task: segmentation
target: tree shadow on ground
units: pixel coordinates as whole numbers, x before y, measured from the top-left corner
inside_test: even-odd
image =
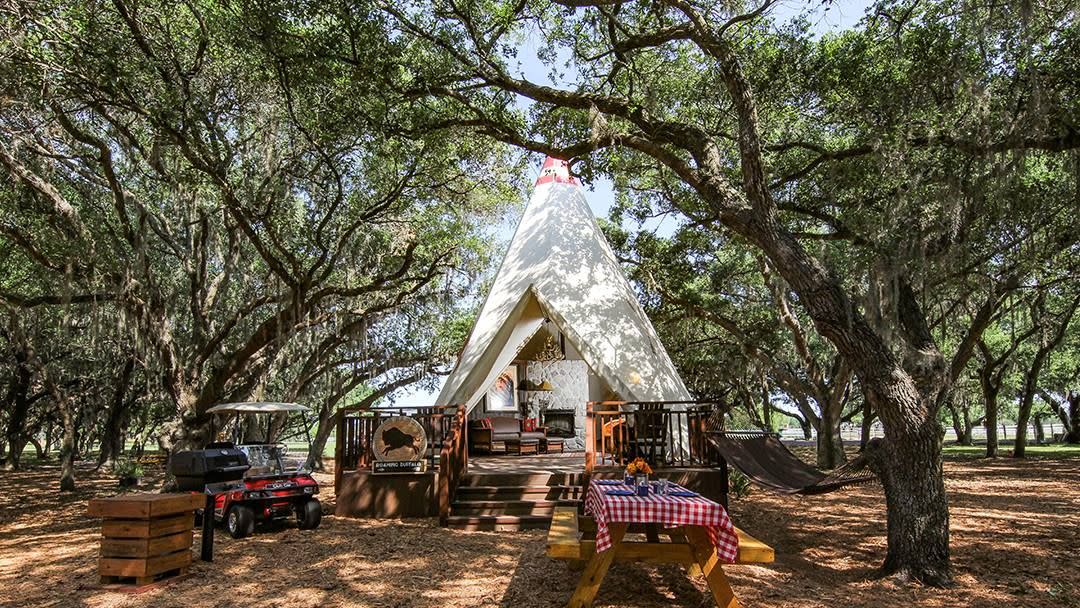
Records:
[[[62,498],[56,491],[56,470],[35,468],[21,474],[0,473],[0,587],[4,606],[84,606],[97,608],[202,605],[227,606],[362,606],[403,608],[444,606],[521,607],[566,605],[581,573],[544,555],[546,532],[472,533],[439,528],[434,520],[388,521],[352,520],[328,516],[318,530],[302,531],[290,526],[258,531],[253,537],[237,541],[218,533],[213,564],[195,562],[192,578],[136,596],[102,589],[96,581],[98,523],[84,514],[87,499],[116,492],[115,481],[80,470],[80,492]],[[952,513],[952,556],[958,585],[944,591],[871,578],[885,551],[884,501],[880,489],[872,486],[816,497],[780,496],[758,491],[731,504],[735,524],[777,548],[776,564],[724,568],[744,605],[786,608],[828,606],[905,606],[962,607],[1079,605],[1080,582],[1074,559],[1080,552],[1080,468],[1073,462],[966,461],[945,463]],[[689,579],[679,566],[615,564],[600,591],[597,605],[639,607],[711,605],[703,581]],[[324,502],[334,502],[329,476],[321,476]]]

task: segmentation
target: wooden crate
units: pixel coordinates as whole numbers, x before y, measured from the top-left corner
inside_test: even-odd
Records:
[[[102,583],[133,582],[136,587],[149,584],[159,577],[184,574],[192,560],[193,512],[204,504],[205,498],[198,494],[133,494],[89,501],[88,515],[103,518],[99,565],[99,573]]]

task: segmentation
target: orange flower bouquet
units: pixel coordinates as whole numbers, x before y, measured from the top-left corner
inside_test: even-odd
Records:
[[[653,474],[653,471],[648,463],[643,458],[639,457],[627,465],[626,470],[627,476],[632,476],[643,475],[647,476]]]

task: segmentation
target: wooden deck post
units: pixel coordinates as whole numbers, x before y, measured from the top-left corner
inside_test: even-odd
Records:
[[[336,420],[335,452],[334,473],[335,492],[340,494],[344,467],[344,446],[346,442],[345,433],[345,411],[340,411],[335,414]]]
[[[586,405],[585,436],[585,472],[586,476],[591,475],[595,464],[595,453],[596,419],[594,413],[593,406],[591,403]]]

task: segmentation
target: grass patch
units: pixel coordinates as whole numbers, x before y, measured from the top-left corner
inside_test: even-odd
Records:
[[[1027,445],[1025,454],[1026,458],[1043,459],[1080,458],[1080,444],[1051,444],[1049,445]],[[946,457],[969,458],[984,457],[986,449],[985,444],[972,446],[952,445],[946,444],[943,449],[943,453]],[[1012,441],[999,443],[999,456],[1012,456]]]

